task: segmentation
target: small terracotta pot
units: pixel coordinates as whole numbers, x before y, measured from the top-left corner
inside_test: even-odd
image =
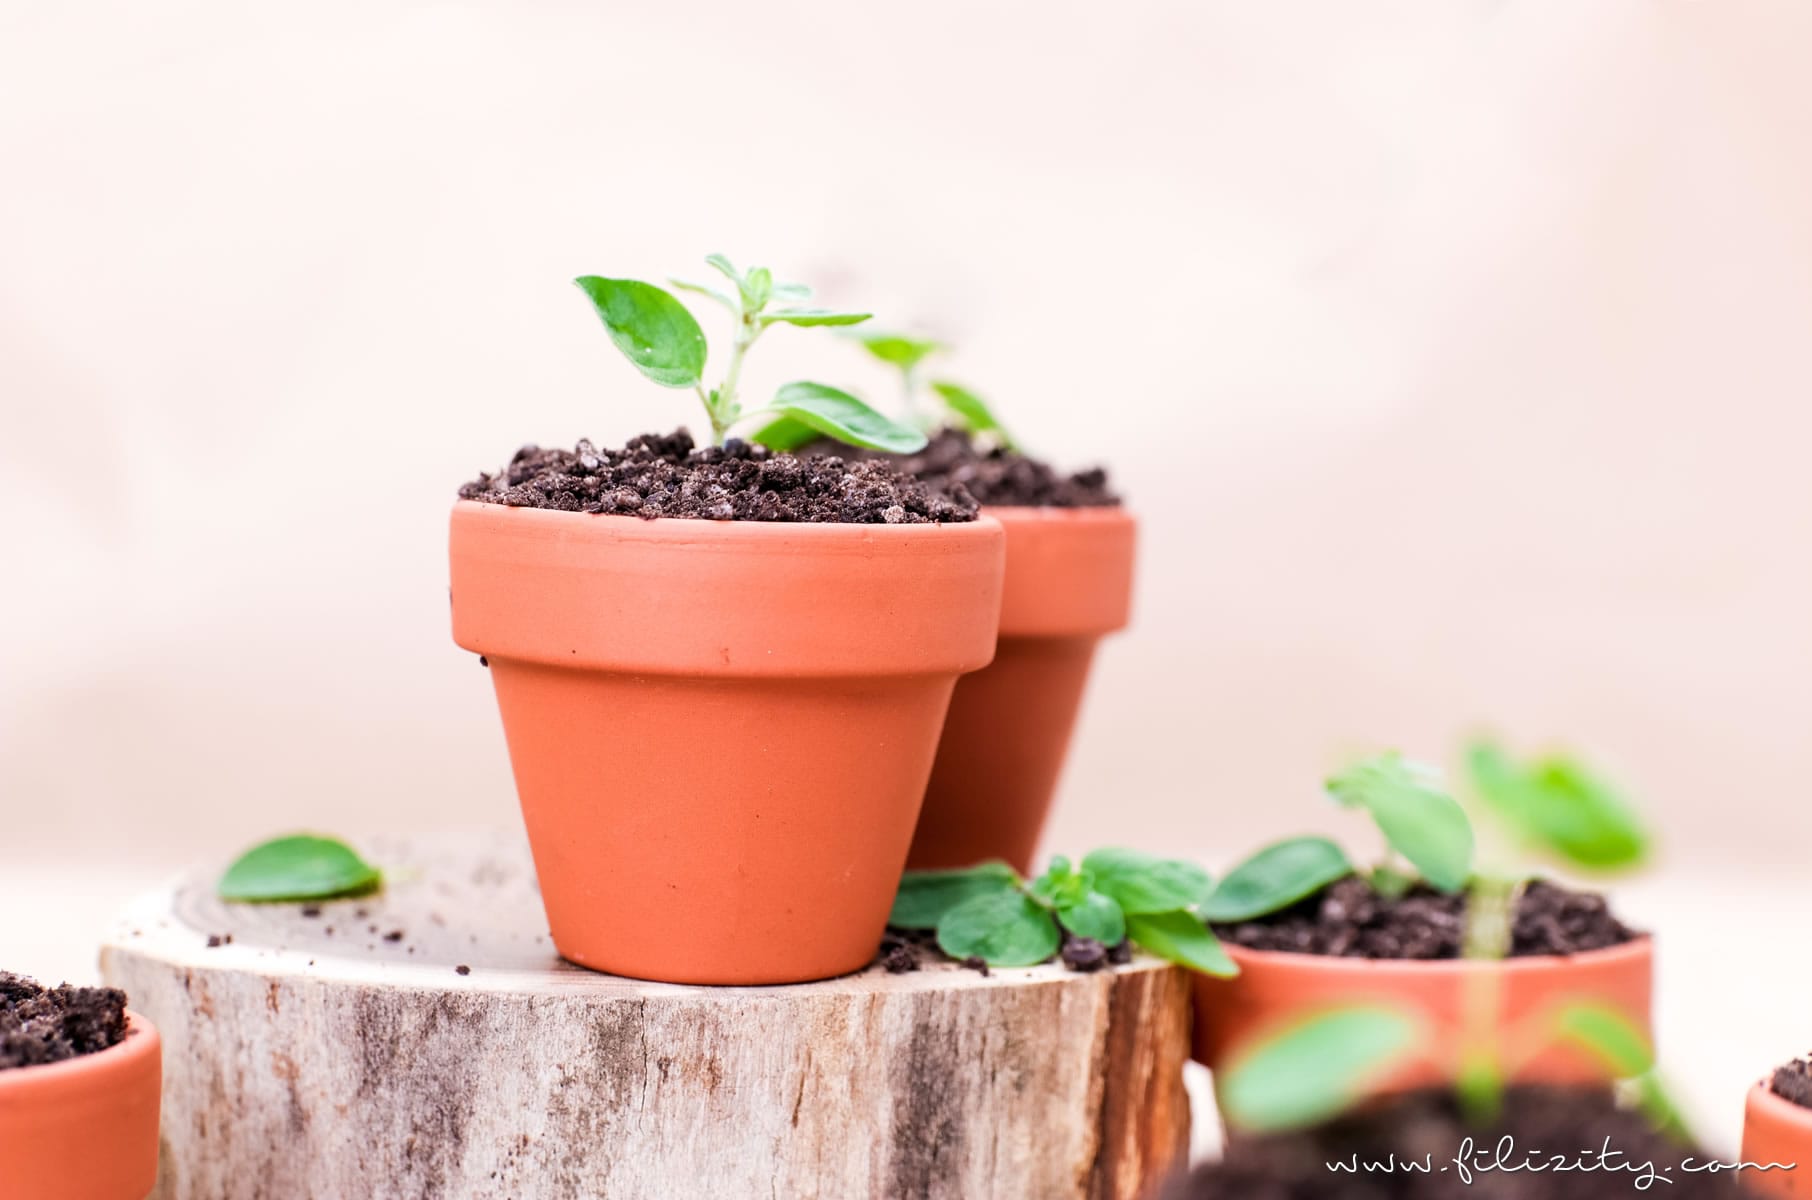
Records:
[[[0,1196],[34,1200],[143,1200],[157,1182],[161,1080],[161,1044],[156,1029],[143,1017],[128,1010],[125,1040],[103,1051],[60,1062],[0,1071]]]
[[[450,519],[454,640],[488,658],[553,939],[562,956],[599,971],[668,982],[730,984],[801,982],[855,971],[873,960],[904,862],[952,689],[959,674],[983,667],[994,653],[1005,537],[995,521],[940,525],[782,524],[600,516],[459,502]]]
[[[1612,948],[1565,956],[1519,957],[1498,962],[1373,960],[1225,947],[1242,972],[1231,980],[1195,975],[1194,1057],[1212,1069],[1236,1058],[1243,1050],[1287,1025],[1323,1010],[1355,1003],[1380,1002],[1423,1015],[1431,1038],[1424,1052],[1385,1080],[1380,1090],[1435,1086],[1455,1079],[1471,992],[1492,974],[1499,976],[1494,1025],[1508,1078],[1518,1082],[1583,1083],[1606,1079],[1605,1067],[1584,1050],[1539,1038],[1538,1024],[1549,1013],[1573,1001],[1592,1001],[1616,1008],[1652,1037],[1651,1004],[1653,961],[1652,940],[1646,937]],[[1525,1040],[1532,1053],[1519,1053]]]
[[[998,645],[992,665],[959,681],[950,708],[908,863],[914,869],[962,867],[995,857],[1029,873],[1067,752],[1097,643],[1102,636],[1127,625],[1130,609],[1136,522],[1120,508],[989,507],[984,511],[1006,529],[1007,565]]]
[[[1763,1170],[1744,1169],[1739,1176],[1748,1190],[1760,1195],[1787,1197],[1812,1197],[1812,1111],[1775,1094],[1765,1080],[1751,1089],[1746,1099],[1741,1158],[1744,1163],[1793,1165],[1793,1169]]]

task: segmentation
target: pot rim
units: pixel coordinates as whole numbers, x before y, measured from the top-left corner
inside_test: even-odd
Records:
[[[1794,1127],[1803,1134],[1812,1135],[1812,1110],[1796,1103],[1774,1092],[1767,1076],[1751,1087],[1747,1096],[1746,1113],[1750,1119],[1759,1117],[1779,1125]]]
[[[1057,523],[1112,523],[1131,522],[1137,519],[1123,504],[1088,506],[982,505],[979,511],[980,516],[1003,520],[1046,521]]]
[[[452,511],[494,512],[514,515],[500,518],[551,524],[599,521],[617,523],[620,532],[634,531],[646,535],[636,540],[673,542],[684,544],[756,540],[816,539],[823,541],[878,537],[898,539],[957,536],[985,536],[1000,525],[985,512],[968,522],[929,522],[902,524],[839,522],[720,521],[697,518],[671,517],[645,518],[633,515],[574,512],[458,499]]]
[[[72,1081],[99,1086],[109,1083],[111,1074],[130,1070],[145,1059],[158,1054],[160,1041],[157,1029],[147,1018],[129,1008],[125,1012],[127,1024],[126,1034],[119,1043],[105,1049],[61,1061],[0,1070],[0,1100],[29,1099],[33,1091],[40,1088],[58,1088]]]
[[[1645,933],[1619,945],[1569,954],[1527,955],[1495,960],[1442,959],[1436,960],[1354,958],[1289,951],[1256,950],[1228,942],[1221,943],[1229,956],[1244,969],[1248,966],[1269,966],[1301,971],[1316,971],[1373,977],[1411,975],[1465,975],[1488,971],[1540,972],[1561,970],[1575,964],[1612,964],[1653,956],[1653,935]]]

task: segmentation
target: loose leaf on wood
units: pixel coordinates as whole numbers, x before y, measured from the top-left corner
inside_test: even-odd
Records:
[[[1014,441],[983,399],[971,390],[949,381],[933,381],[929,386],[961,420],[971,433],[995,433],[1011,447]]]
[[[902,878],[888,922],[892,926],[908,929],[934,929],[951,909],[979,895],[1014,890],[1020,881],[1017,873],[1005,862],[989,861],[973,867],[960,869],[907,871]]]
[[[1126,916],[1127,936],[1138,946],[1162,958],[1217,977],[1225,978],[1239,975],[1239,968],[1227,955],[1218,938],[1194,915],[1185,911]]]
[[[1418,1029],[1410,1016],[1394,1009],[1376,1006],[1356,1006],[1330,1011],[1310,1018],[1245,1053],[1221,1073],[1217,1089],[1219,1107],[1231,1126],[1250,1132],[1280,1131],[1313,1125],[1340,1113],[1357,1101],[1418,1044]]]
[[[1584,869],[1611,869],[1635,866],[1647,856],[1650,837],[1631,806],[1611,787],[1575,760],[1560,756],[1546,758],[1525,769],[1490,742],[1480,741],[1468,748],[1467,762],[1473,785],[1484,802],[1507,823],[1518,836]]]
[[[923,448],[927,441],[923,432],[893,421],[851,394],[829,386],[807,381],[796,381],[779,388],[771,407],[800,423],[847,444],[893,453],[910,453]]]
[[[910,370],[926,357],[942,349],[942,344],[928,339],[918,339],[898,334],[878,332],[859,336],[861,342],[871,355],[880,360],[905,370]]]
[[[221,898],[237,901],[289,901],[323,899],[367,893],[381,884],[381,872],[361,858],[352,848],[336,838],[299,834],[272,839],[245,852],[229,868],[217,884]]]
[[[574,281],[589,296],[612,341],[637,369],[654,382],[666,387],[691,387],[699,381],[706,361],[706,340],[696,320],[680,301],[660,288],[642,282],[583,276]]]
[[[1469,818],[1455,800],[1439,788],[1433,769],[1406,761],[1392,751],[1363,760],[1328,780],[1327,791],[1341,804],[1368,810],[1393,849],[1402,855],[1437,889],[1451,893],[1463,888],[1471,875],[1475,839]]]
[[[1120,906],[1112,899],[1097,891],[1089,890],[1073,902],[1057,906],[1057,914],[1062,926],[1078,937],[1092,938],[1108,946],[1118,945],[1126,936],[1126,918]]]
[[[1353,872],[1353,866],[1341,848],[1326,837],[1311,836],[1289,839],[1264,847],[1225,875],[1199,908],[1203,916],[1214,922],[1242,921],[1275,912],[1305,898]]]
[[[1114,899],[1123,911],[1130,914],[1156,913],[1194,907],[1209,891],[1211,881],[1207,872],[1195,864],[1183,860],[1165,859],[1132,849],[1111,847],[1093,851],[1082,860],[1082,867],[1092,874],[1096,890]]]
[[[776,323],[785,323],[801,327],[822,326],[846,326],[858,324],[871,319],[872,314],[819,309],[791,309],[764,313],[759,319],[764,326]]]
[[[939,948],[952,958],[979,957],[991,965],[1003,967],[1028,966],[1043,962],[1055,954],[1061,943],[1061,934],[1049,911],[1016,889],[979,895],[950,910],[938,924],[937,937]]]

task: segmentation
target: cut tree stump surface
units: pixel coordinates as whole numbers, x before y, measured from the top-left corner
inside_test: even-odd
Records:
[[[528,852],[518,836],[473,834],[368,841],[363,848],[389,875],[384,893],[318,905],[229,905],[214,897],[212,870],[135,901],[102,950],[102,974],[162,1031],[165,1074],[159,1200],[273,1200],[290,1197],[699,1198],[809,1197],[1132,1198],[1146,1195],[1186,1153],[1190,1112],[1181,1077],[1189,1046],[1189,990],[1185,973],[1152,958],[1089,975],[1052,965],[982,974],[942,962],[899,976],[875,968],[831,981],[786,987],[708,988],[649,983],[594,973],[559,960],[548,936]]]

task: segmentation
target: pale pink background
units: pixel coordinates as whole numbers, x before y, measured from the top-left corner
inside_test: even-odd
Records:
[[[827,296],[960,342],[949,368],[993,398],[1034,447],[1070,464],[1106,458],[1145,523],[1137,628],[1105,649],[1052,836],[1057,849],[1116,840],[1225,856],[1271,834],[1334,821],[1312,785],[1343,752],[1386,743],[1438,758],[1481,722],[1531,746],[1559,736],[1595,752],[1660,818],[1676,898],[1736,873],[1796,875],[1812,832],[1812,485],[1805,467],[1812,430],[1812,8],[1800,2],[911,4],[124,3],[0,4],[0,462],[11,518],[0,524],[0,878],[70,878],[78,862],[134,880],[299,824],[341,830],[516,821],[486,676],[447,636],[443,522],[455,485],[524,442],[616,438],[693,419],[688,397],[646,386],[607,345],[570,275],[693,273],[713,249],[820,283]],[[784,330],[757,352],[755,386],[807,375],[884,392],[886,378],[828,335]]]

